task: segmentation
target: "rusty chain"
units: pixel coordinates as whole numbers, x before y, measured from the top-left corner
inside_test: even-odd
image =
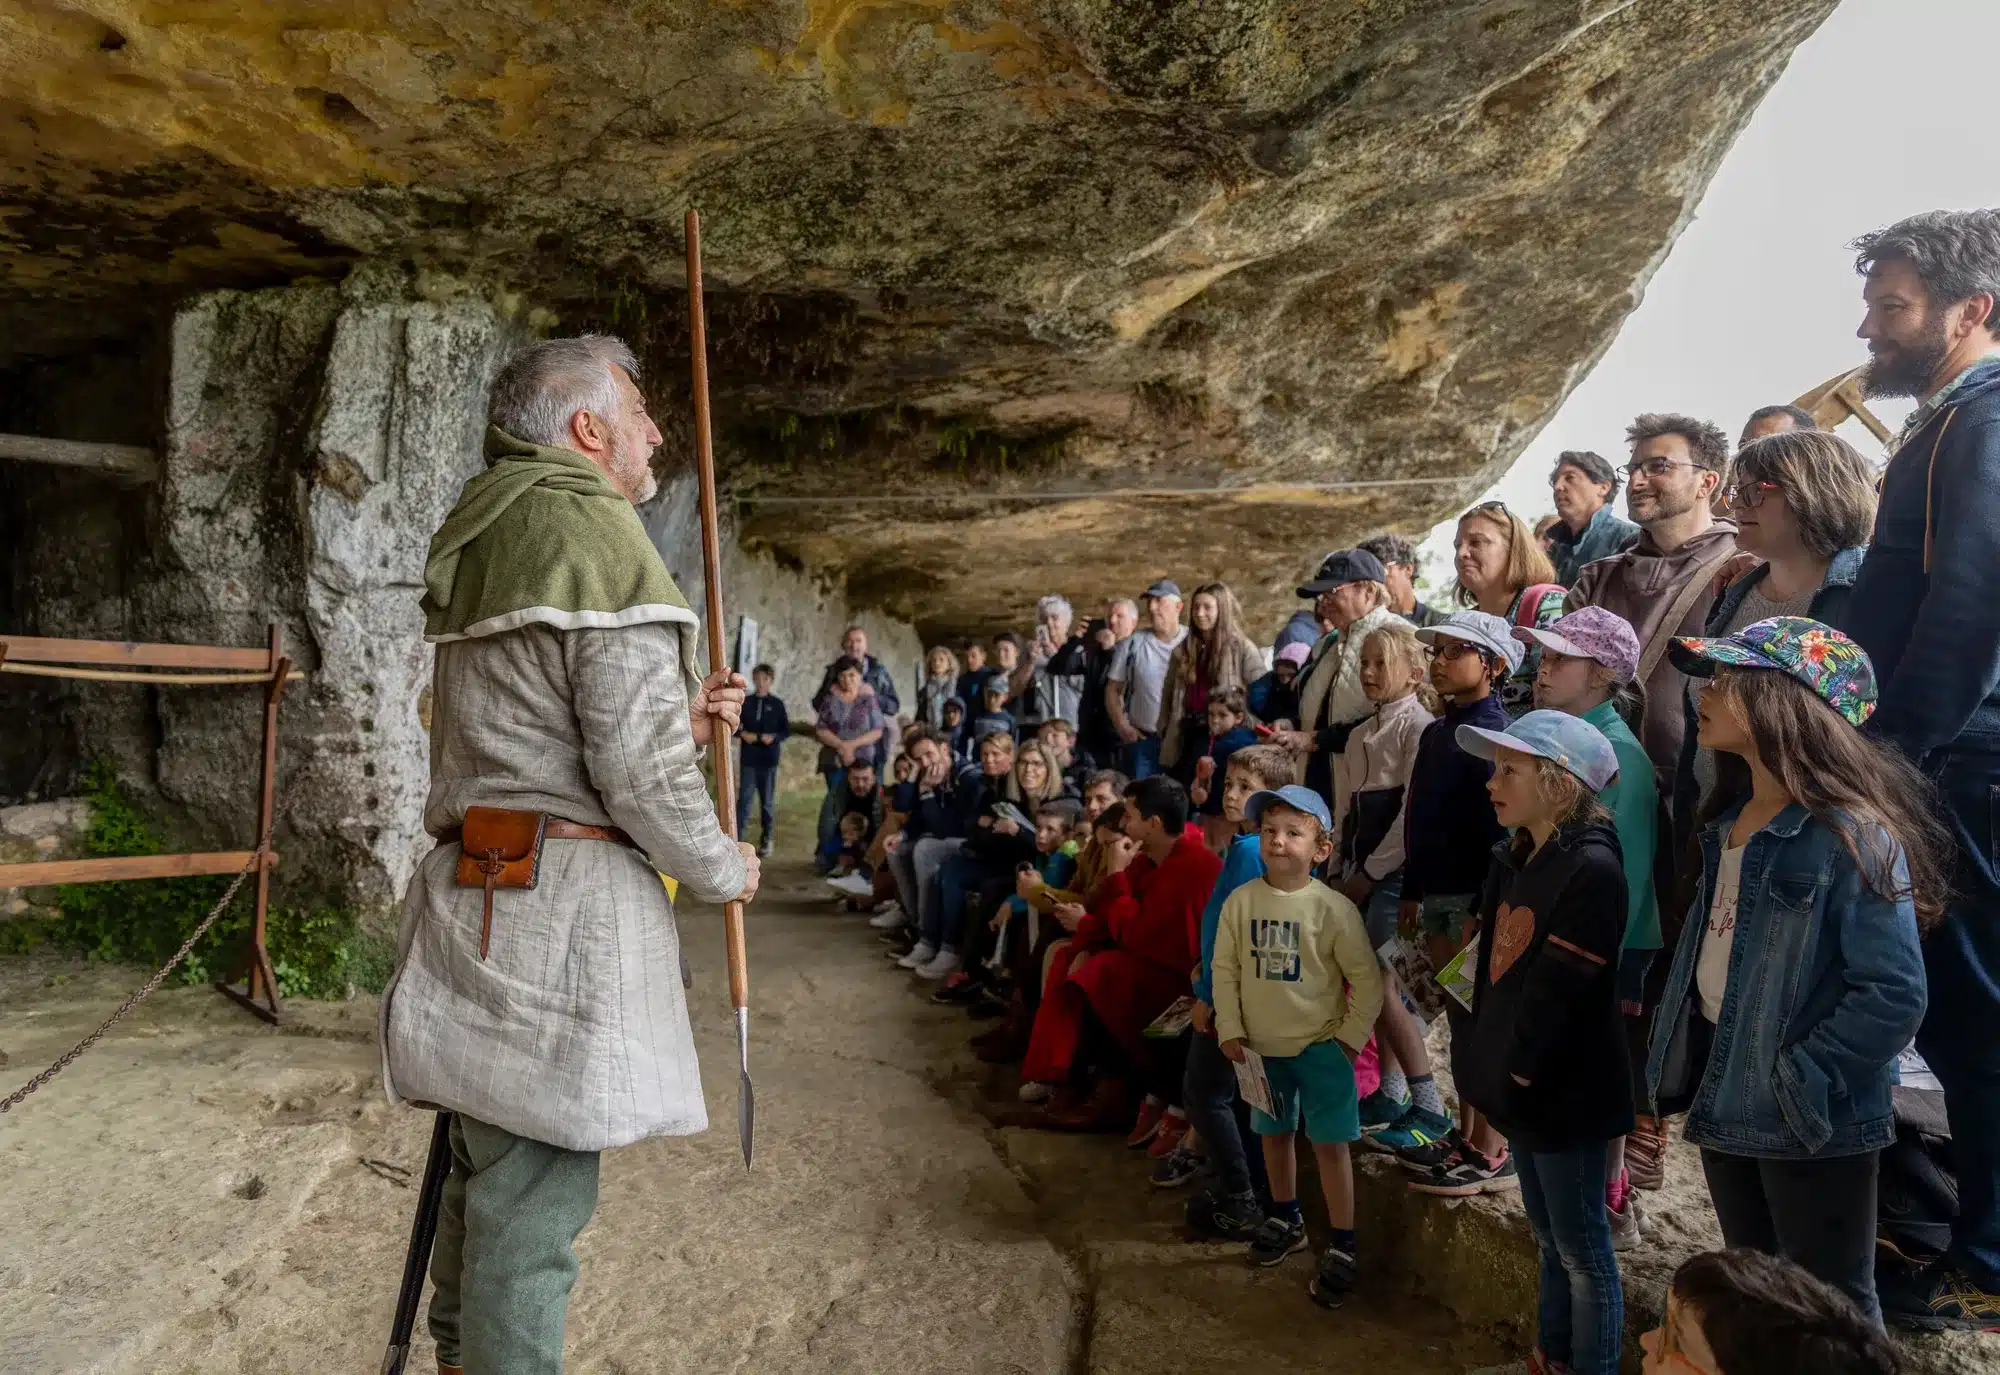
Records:
[[[270,837],[268,831],[245,866],[235,877],[214,907],[166,964],[126,1000],[95,1030],[19,1089],[0,1101],[0,1114],[4,1114],[41,1088],[102,1039],[113,1027],[160,987],[175,968],[179,966],[232,902],[247,877],[257,869],[269,845]]]

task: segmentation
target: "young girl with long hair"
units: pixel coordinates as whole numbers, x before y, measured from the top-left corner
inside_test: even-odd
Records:
[[[1212,695],[1234,689],[1244,691],[1265,672],[1261,654],[1241,629],[1242,613],[1236,596],[1226,583],[1215,581],[1197,586],[1188,603],[1189,633],[1171,655],[1163,689],[1160,766],[1186,784],[1192,779],[1194,760],[1208,749],[1207,703]]]
[[[1398,616],[1367,634],[1360,645],[1360,680],[1376,712],[1353,729],[1334,774],[1333,832],[1336,846],[1331,882],[1362,911],[1371,948],[1379,950],[1395,936],[1403,873],[1406,794],[1421,737],[1443,704],[1429,681],[1430,656],[1408,623]],[[1433,1078],[1421,1021],[1404,1005],[1395,973],[1384,965],[1385,995],[1375,1030],[1382,1085],[1360,1101],[1363,1141],[1370,1149],[1389,1150],[1442,1136],[1450,1125]]]
[[[1619,773],[1614,747],[1594,725],[1565,712],[1536,709],[1500,731],[1461,726],[1458,737],[1466,752],[1495,761],[1488,794],[1511,841],[1494,855],[1479,906],[1481,929],[1468,1035],[1453,1035],[1452,1064],[1459,1093],[1507,1137],[1518,1169],[1523,1205],[1540,1250],[1538,1345],[1529,1369],[1578,1375],[1613,1375],[1619,1368],[1623,1329],[1622,1290],[1605,1200],[1608,1143],[1628,1133],[1634,1121],[1630,1065],[1619,1024],[1618,955],[1627,915],[1625,876],[1612,818],[1597,796]]]
[[[1941,918],[1948,896],[1948,844],[1929,785],[1913,765],[1860,733],[1877,700],[1867,654],[1839,631],[1804,617],[1772,617],[1720,639],[1678,639],[1669,652],[1677,669],[1706,681],[1699,701],[1699,743],[1717,753],[1717,784],[1700,814],[1701,884],[1676,949],[1652,1031],[1646,1078],[1662,1112],[1687,1110],[1686,1140],[1699,1146],[1715,1212],[1727,1243],[1782,1254],[1846,1293],[1879,1325],[1874,1269],[1879,1154],[1894,1138],[1890,1066],[1922,1021],[1927,998],[1919,932]]]

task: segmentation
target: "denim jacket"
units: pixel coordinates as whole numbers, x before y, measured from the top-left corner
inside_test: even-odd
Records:
[[[1850,1155],[1884,1147],[1894,1138],[1889,1065],[1916,1033],[1926,1006],[1926,983],[1914,908],[1909,899],[1887,900],[1863,884],[1857,864],[1840,837],[1794,802],[1746,842],[1726,994],[1706,1066],[1692,1064],[1689,1041],[1701,1009],[1694,978],[1723,843],[1742,808],[1733,808],[1702,831],[1703,881],[1678,943],[1651,1033],[1647,1066],[1648,1093],[1656,1101],[1693,1092],[1685,1137],[1692,1143],[1735,1155],[1780,1159]],[[1907,884],[1907,869],[1899,850],[1894,861],[1893,884]],[[1885,839],[1871,822],[1862,838]]]
[[[1683,692],[1684,733],[1682,747],[1675,772],[1670,807],[1676,843],[1683,841],[1692,833],[1692,821],[1701,799],[1697,794],[1696,764],[1698,723],[1695,683]],[[1810,601],[1808,615],[1837,629],[1845,629],[1845,613],[1868,550],[1865,545],[1840,551],[1829,563],[1823,582]],[[1769,566],[1760,564],[1718,595],[1705,621],[1703,634],[1719,637],[1750,592],[1768,576]]]

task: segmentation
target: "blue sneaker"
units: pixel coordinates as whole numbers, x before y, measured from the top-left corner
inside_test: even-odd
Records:
[[[1365,1127],[1360,1142],[1365,1148],[1383,1153],[1394,1154],[1411,1151],[1443,1141],[1455,1125],[1450,1118],[1412,1106],[1391,1125],[1371,1131]]]
[[[1396,1099],[1379,1089],[1359,1101],[1360,1128],[1364,1133],[1389,1127],[1398,1121],[1413,1106],[1408,1098]]]

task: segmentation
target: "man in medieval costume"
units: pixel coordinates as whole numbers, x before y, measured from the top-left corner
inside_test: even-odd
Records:
[[[541,1375],[562,1370],[566,1304],[579,1267],[572,1244],[596,1208],[600,1151],[656,1136],[694,1134],[707,1127],[672,903],[659,875],[706,902],[751,898],[759,880],[755,851],[722,835],[696,757],[739,717],[743,679],[725,671],[697,678],[697,618],[673,582],[633,508],[656,490],[648,457],[662,438],[646,412],[632,352],[616,338],[588,336],[532,344],[507,363],[491,389],[485,472],[470,480],[431,543],[425,578],[426,639],[437,645],[426,829],[437,841],[408,888],[395,973],[381,1003],[384,1079],[391,1100],[452,1111],[451,1160],[433,1255],[429,1325],[445,1375]],[[534,887],[495,885],[526,867],[498,868],[499,847],[466,832],[495,826],[536,846]]]

